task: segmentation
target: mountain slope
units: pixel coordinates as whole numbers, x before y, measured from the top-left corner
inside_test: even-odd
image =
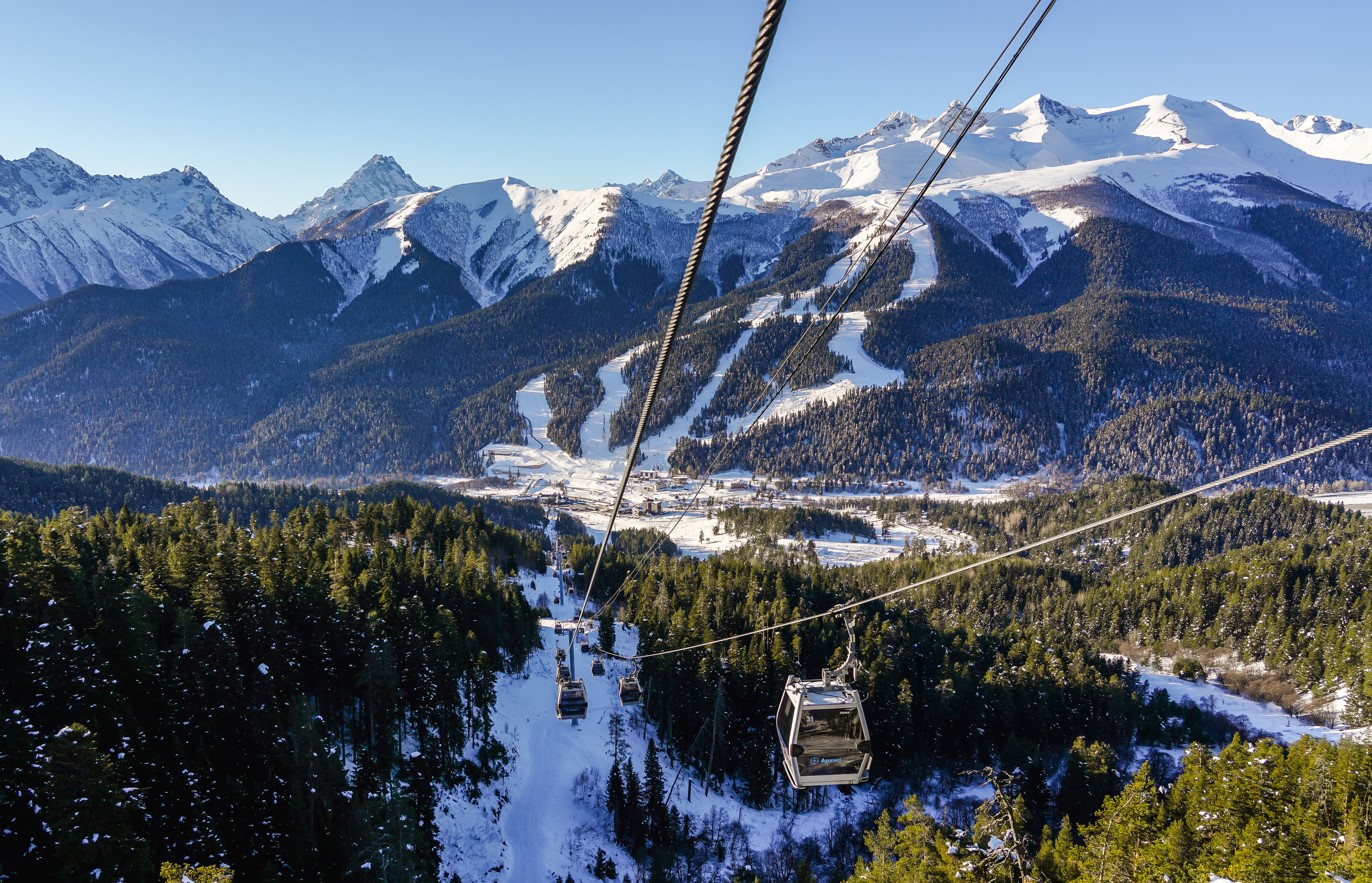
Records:
[[[688,249],[695,218],[608,192],[566,196],[509,185],[521,204],[492,228],[478,225],[485,239],[463,266],[447,262],[424,243],[456,249],[450,230],[426,213],[411,225],[382,211],[373,225],[355,215],[347,236],[278,245],[222,277],[173,281],[139,292],[92,285],[0,322],[0,453],[53,462],[109,464],[159,476],[234,474],[307,476],[475,469],[482,444],[521,431],[499,385],[511,376],[623,342],[649,329],[677,284],[669,266]],[[752,276],[810,222],[791,213],[738,210],[723,218],[707,255],[702,297]],[[523,269],[481,279],[472,269],[489,269],[481,256],[500,254],[505,266]],[[497,281],[513,291],[481,310],[476,297]],[[447,217],[488,221],[458,201]],[[568,206],[564,215],[532,215],[528,205]],[[437,199],[444,194],[420,194],[400,202]],[[558,217],[568,222],[559,227],[538,221]]]
[[[220,274],[287,238],[284,228],[227,200],[202,173],[189,166],[136,179],[92,174],[50,150],[40,149],[17,161],[0,160],[0,310],[24,307],[90,283],[140,289],[169,279],[203,277]]]

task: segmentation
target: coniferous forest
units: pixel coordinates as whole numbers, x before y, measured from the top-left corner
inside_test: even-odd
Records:
[[[1372,867],[1372,822],[1365,813],[1372,749],[1355,741],[1332,745],[1307,739],[1285,749],[1249,724],[1147,689],[1108,650],[1175,657],[1180,671],[1204,672],[1194,659],[1230,659],[1229,669],[1259,663],[1292,699],[1342,693],[1349,724],[1372,722],[1372,637],[1366,608],[1372,572],[1372,525],[1358,514],[1272,490],[1246,490],[1162,509],[1028,560],[1010,560],[935,584],[905,598],[865,607],[858,626],[859,681],[882,765],[878,788],[892,800],[952,775],[988,783],[990,796],[979,805],[926,810],[915,801],[900,818],[873,819],[861,844],[856,820],[823,842],[801,841],[762,850],[755,879],[790,880],[801,863],[817,879],[936,880],[1208,880],[1211,872],[1244,881],[1313,881],[1328,873],[1361,882]],[[643,679],[652,684],[647,708],[669,750],[704,777],[732,776],[750,802],[815,807],[834,799],[822,789],[793,796],[773,763],[777,740],[768,717],[787,674],[813,675],[843,659],[843,624],[832,617],[709,649],[644,660]],[[628,582],[620,615],[639,626],[643,651],[662,650],[785,621],[915,581],[962,562],[911,552],[898,561],[845,569],[819,568],[800,542],[784,553],[761,545],[710,560],[660,557]],[[987,505],[950,504],[912,498],[886,501],[882,520],[926,517],[974,537],[984,552],[1010,548],[1175,491],[1153,480],[1128,479],[1072,492]],[[718,724],[731,751],[708,759],[699,735]],[[664,865],[690,867],[689,851],[678,846]]]
[[[541,538],[490,522],[479,507],[435,507],[401,497],[332,511],[317,502],[284,515],[235,523],[205,500],[169,506],[158,514],[69,510],[49,518],[0,513],[0,702],[0,878],[15,880],[152,880],[165,862],[203,869],[226,866],[241,880],[433,879],[438,870],[432,805],[437,787],[479,787],[501,776],[504,750],[491,724],[495,673],[520,666],[536,640],[533,613],[507,574],[545,563]]]

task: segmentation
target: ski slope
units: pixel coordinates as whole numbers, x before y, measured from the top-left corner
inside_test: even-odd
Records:
[[[645,348],[645,344],[615,356],[596,371],[605,396],[586,418],[580,429],[581,456],[573,457],[558,449],[547,439],[546,428],[551,415],[547,405],[545,377],[536,378],[516,393],[516,404],[531,431],[523,445],[493,444],[483,450],[489,461],[487,474],[499,476],[537,472],[545,485],[598,486],[621,473],[627,446],[611,447],[609,440],[610,417],[622,407],[630,391],[622,373],[631,359]],[[732,416],[726,429],[733,434],[753,423],[777,419],[820,403],[833,403],[857,390],[903,382],[903,372],[880,365],[862,347],[862,336],[869,322],[864,311],[840,313],[837,330],[828,344],[830,351],[847,359],[852,366],[821,385],[805,390],[788,389],[762,412]],[[763,295],[751,303],[743,318],[746,327],[736,342],[723,354],[691,406],[669,425],[643,440],[641,470],[668,470],[669,456],[681,438],[688,437],[691,424],[712,400],[733,363],[745,349],[756,328],[778,315],[799,316],[816,311],[815,291],[802,291],[785,298],[780,294]],[[919,225],[902,235],[917,256],[910,276],[898,298],[918,297],[938,275],[933,242],[927,226]],[[829,272],[825,284],[841,282],[847,263],[841,260]],[[881,207],[876,201],[868,209],[874,212]],[[855,240],[850,246],[858,250],[863,243]]]

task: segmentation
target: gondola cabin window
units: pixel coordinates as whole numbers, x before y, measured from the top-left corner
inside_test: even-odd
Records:
[[[803,758],[806,774],[840,774],[857,775],[865,755],[858,747],[864,738],[856,709],[845,709],[823,709],[807,712],[803,715],[797,735],[797,743],[804,746],[805,752]]]

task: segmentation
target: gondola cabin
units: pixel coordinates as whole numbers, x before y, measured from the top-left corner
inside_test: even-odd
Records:
[[[558,682],[557,689],[556,718],[561,719],[583,719],[587,716],[588,704],[587,695],[583,681],[578,678]]]
[[[618,689],[621,706],[639,705],[643,696],[636,673],[619,678]]]
[[[798,790],[814,786],[858,784],[868,779],[872,758],[869,731],[858,692],[841,679],[803,680],[790,676],[779,704],[776,720],[782,764],[792,786]]]
[[[600,656],[596,656],[593,660],[591,668],[592,675],[597,676],[603,676],[605,673],[605,669],[602,658]]]

